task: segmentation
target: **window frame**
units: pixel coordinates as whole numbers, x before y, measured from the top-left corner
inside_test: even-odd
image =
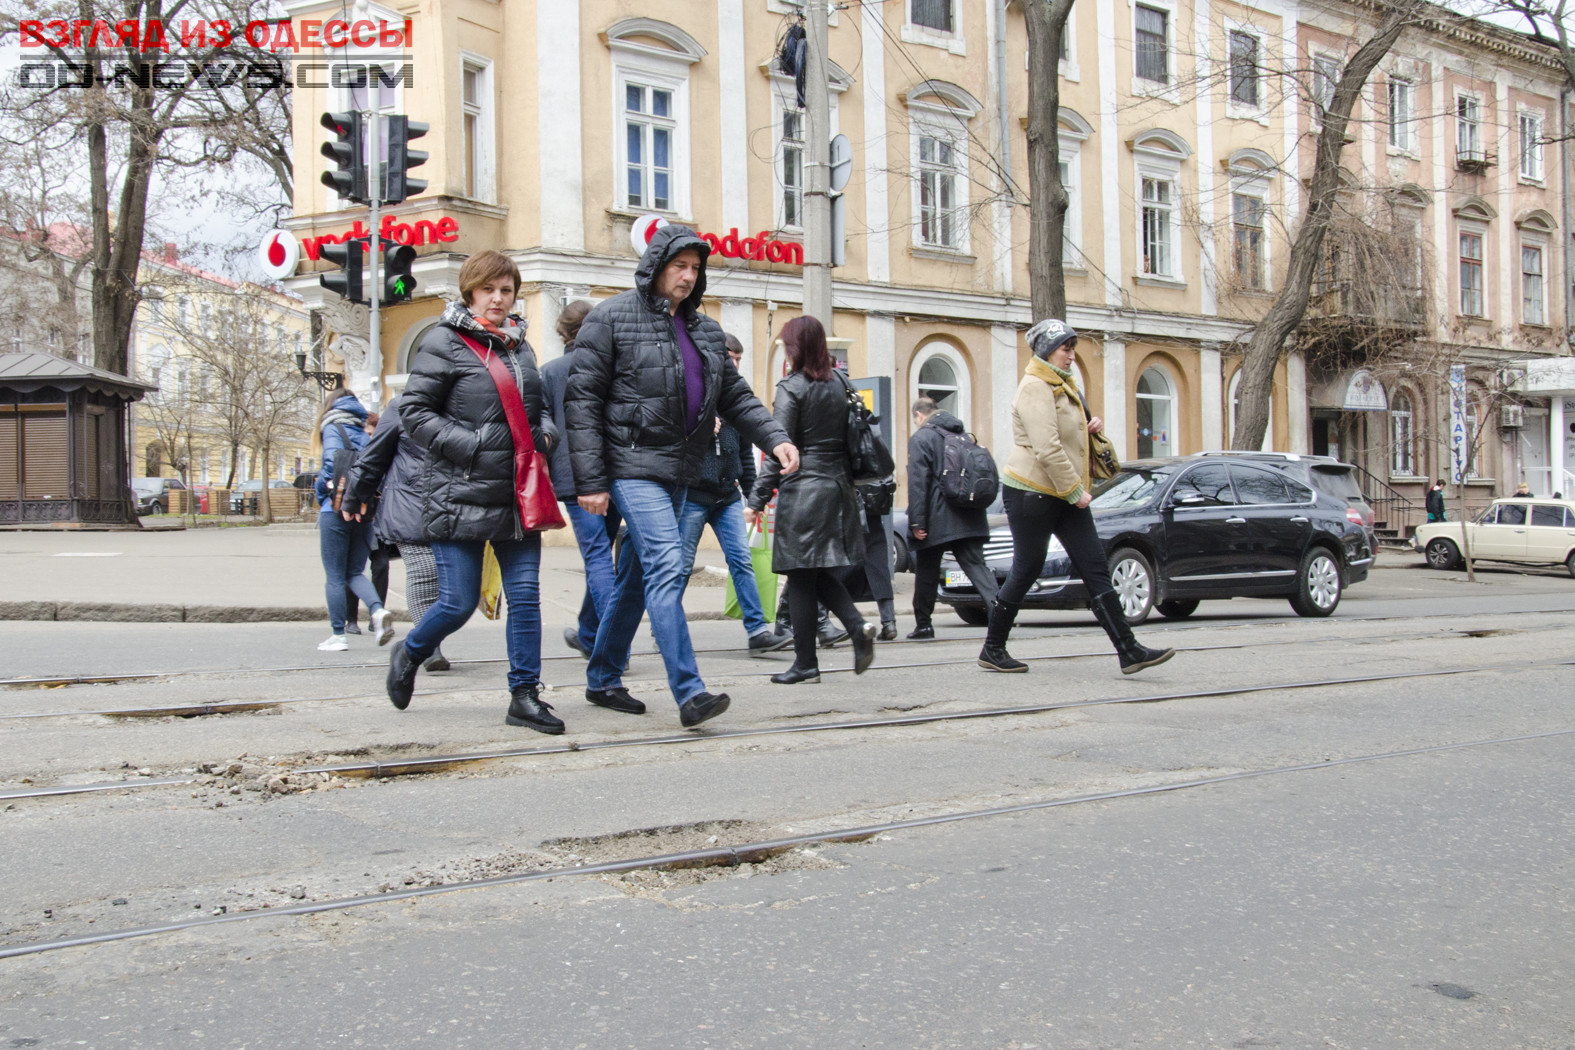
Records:
[[[468,199],[497,204],[496,144],[495,67],[492,59],[462,49],[459,54],[460,64],[461,139],[462,174],[470,176],[464,188]],[[466,73],[476,73],[477,102],[471,103],[464,98],[464,84]],[[475,137],[467,142],[464,121],[473,117],[475,121]]]
[[[1486,311],[1488,298],[1485,267],[1487,254],[1487,232],[1485,228],[1461,223],[1457,229],[1457,282],[1458,286],[1457,307],[1459,316],[1470,319],[1485,319],[1489,316]],[[1479,312],[1470,312],[1466,301],[1467,287],[1466,277],[1468,264],[1475,264],[1477,275],[1476,292],[1479,298]],[[1473,238],[1477,241],[1478,255],[1474,258],[1466,255],[1466,238]]]
[[[656,214],[691,223],[693,189],[691,139],[693,132],[690,86],[690,66],[696,59],[679,51],[661,51],[654,47],[616,38],[607,43],[613,53],[612,70],[612,156],[614,160],[613,199],[610,211],[622,214]],[[626,118],[626,89],[631,84],[644,88],[670,91],[672,95],[671,124],[672,130],[669,205],[666,209],[628,203],[628,170]],[[654,195],[642,194],[642,199],[654,201]],[[645,190],[653,189],[647,180]]]
[[[1132,57],[1131,92],[1134,96],[1159,98],[1179,105],[1180,99],[1180,75],[1177,66],[1176,25],[1179,14],[1175,0],[1129,0],[1130,42]],[[1163,52],[1165,80],[1153,80],[1139,74],[1138,10],[1144,7],[1164,17],[1164,43]]]
[[[957,382],[956,393],[958,411],[953,413],[963,424],[966,429],[971,429],[973,377],[966,358],[950,343],[941,338],[932,337],[920,343],[909,362],[908,369],[908,410],[911,417],[912,406],[920,395],[920,375],[925,364],[933,359],[940,358],[948,364]]]
[[[913,248],[920,251],[965,256],[971,254],[971,203],[970,182],[971,160],[967,124],[962,111],[946,109],[939,105],[909,100],[909,159],[911,174],[911,218],[913,225]],[[923,185],[925,162],[921,161],[922,143],[925,138],[947,138],[953,153],[954,202],[951,211],[955,217],[956,243],[951,246],[925,241],[923,229]]]
[[[1088,264],[1084,250],[1082,222],[1082,145],[1090,137],[1088,132],[1068,127],[1063,123],[1058,129],[1058,153],[1060,161],[1066,166],[1070,181],[1063,177],[1063,184],[1067,190],[1068,200],[1063,233],[1063,269],[1086,272]],[[1063,121],[1067,110],[1062,109]]]
[[[903,22],[900,32],[900,39],[905,43],[911,43],[940,48],[958,56],[966,56],[966,41],[963,18],[967,6],[957,0],[949,0],[951,30],[941,30],[912,21],[914,0],[903,0]]]
[[[1390,473],[1392,478],[1416,478],[1416,450],[1415,401],[1407,390],[1397,389],[1389,407]],[[1405,408],[1398,407],[1403,403]]]
[[[1548,277],[1548,243],[1541,238],[1524,235],[1519,239],[1520,257],[1519,271],[1520,277],[1519,297],[1520,303],[1520,322],[1525,325],[1539,327],[1550,327],[1547,294],[1549,286]],[[1526,256],[1528,252],[1535,252],[1539,258],[1540,271],[1535,275],[1540,283],[1538,290],[1538,316],[1534,320],[1529,314],[1527,308]]]
[[[1519,182],[1541,186],[1545,184],[1546,175],[1544,134],[1545,120],[1543,110],[1520,106],[1517,113],[1517,177]],[[1535,127],[1531,152],[1527,151],[1527,123]],[[1527,159],[1533,160],[1533,170],[1527,171]]]
[[[1186,284],[1186,270],[1182,256],[1181,215],[1183,162],[1190,156],[1190,148],[1175,135],[1168,132],[1139,133],[1132,143],[1134,158],[1134,228],[1136,273],[1134,278],[1137,282],[1179,287]],[[1170,182],[1172,193],[1170,205],[1169,240],[1171,259],[1171,273],[1161,273],[1148,270],[1144,224],[1143,184],[1145,180]]]
[[[1324,113],[1332,102],[1344,65],[1344,57],[1329,51],[1320,51],[1311,52],[1312,80],[1309,92],[1309,112],[1313,128],[1321,128]]]
[[[1483,144],[1482,125],[1483,97],[1480,93],[1458,89],[1454,92],[1455,150],[1456,164],[1467,163],[1480,163],[1486,159],[1486,152]],[[1469,104],[1474,109],[1474,116],[1469,120],[1464,118],[1461,111],[1463,102]]]
[[[1179,414],[1180,395],[1178,383],[1165,367],[1153,360],[1144,365],[1133,388],[1132,403],[1134,429],[1138,419],[1138,405],[1140,400],[1167,402],[1169,418],[1168,429],[1169,434],[1163,451],[1156,449],[1154,440],[1150,439],[1150,452],[1146,455],[1141,452],[1139,444],[1144,438],[1134,430],[1134,458],[1143,459],[1176,455],[1180,445]],[[1163,395],[1139,393],[1138,387],[1149,372],[1154,372],[1163,379],[1169,392]],[[1152,423],[1152,407],[1150,413]]]
[[[1266,53],[1266,33],[1253,27],[1227,20],[1226,28],[1227,98],[1227,116],[1242,116],[1257,117],[1266,107],[1266,85],[1261,70],[1263,57]],[[1251,77],[1254,99],[1249,102],[1237,97],[1238,85],[1235,45],[1238,38],[1250,41],[1253,46]]]
[[[1386,77],[1386,121],[1388,125],[1387,151],[1409,156],[1416,156],[1418,139],[1415,126],[1416,82],[1411,78],[1392,74]],[[1402,94],[1406,97],[1405,114],[1401,120],[1396,121],[1396,88],[1403,88]]]
[[[1227,385],[1227,418],[1229,426],[1226,439],[1234,445],[1236,424],[1239,407],[1240,389],[1243,369],[1239,366],[1232,375]],[[1268,417],[1263,440],[1259,451],[1272,451],[1274,426],[1274,408],[1272,387]]]
[[[1231,218],[1231,249],[1232,271],[1240,282],[1241,269],[1239,265],[1239,238],[1241,230],[1253,228],[1238,225],[1237,219],[1236,202],[1238,198],[1255,201],[1259,209],[1257,230],[1259,235],[1257,283],[1248,285],[1239,284],[1238,290],[1259,294],[1271,292],[1268,221],[1269,211],[1268,188],[1266,182],[1255,185],[1247,180],[1234,180],[1230,190]]]

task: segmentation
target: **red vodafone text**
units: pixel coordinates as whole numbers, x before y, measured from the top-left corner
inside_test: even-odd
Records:
[[[803,244],[797,242],[777,240],[764,231],[741,239],[735,226],[726,236],[720,237],[712,233],[702,233],[696,234],[708,243],[713,253],[723,257],[804,266]]]
[[[394,215],[383,215],[380,225],[379,235],[403,245],[421,246],[438,243],[452,243],[458,239],[459,224],[451,217],[445,217],[436,221],[421,220],[411,224],[399,223]],[[353,239],[367,237],[369,232],[362,220],[357,220],[351,229],[340,234],[329,234],[301,239],[301,247],[309,260],[319,260],[321,244],[343,244]]]

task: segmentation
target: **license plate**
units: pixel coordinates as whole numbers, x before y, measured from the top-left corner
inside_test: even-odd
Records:
[[[945,572],[945,586],[949,588],[971,586],[971,582],[966,573],[960,570],[953,570]]]

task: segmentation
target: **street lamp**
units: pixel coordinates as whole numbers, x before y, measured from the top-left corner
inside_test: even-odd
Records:
[[[298,371],[304,378],[315,380],[324,391],[331,391],[343,383],[343,377],[341,372],[311,371],[306,368],[306,354],[304,350],[298,350],[293,354]]]

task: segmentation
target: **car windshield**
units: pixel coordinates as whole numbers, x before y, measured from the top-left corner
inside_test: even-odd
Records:
[[[1145,505],[1151,501],[1162,483],[1164,475],[1154,471],[1125,469],[1113,477],[1095,485],[1090,506],[1095,509],[1130,508]]]
[[[1366,501],[1351,468],[1343,464],[1313,465],[1308,473],[1309,479],[1315,487],[1327,494],[1348,501],[1357,500]]]

